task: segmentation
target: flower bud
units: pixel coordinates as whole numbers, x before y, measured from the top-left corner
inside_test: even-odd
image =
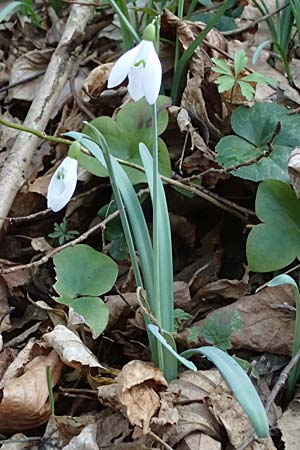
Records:
[[[81,146],[79,141],[74,141],[70,146],[68,153],[68,156],[74,159],[78,159],[79,155],[80,157],[81,150]]]
[[[143,36],[143,40],[153,42],[156,40],[156,30],[155,25],[151,23],[152,24],[147,25],[145,29],[144,28]]]

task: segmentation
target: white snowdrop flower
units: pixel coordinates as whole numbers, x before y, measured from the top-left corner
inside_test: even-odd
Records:
[[[47,206],[55,212],[60,210],[68,203],[72,196],[75,190],[77,182],[77,172],[78,164],[77,160],[68,156],[62,162],[56,170],[53,175],[50,182],[48,187],[47,200]]]
[[[144,38],[138,45],[121,56],[114,66],[109,76],[108,83],[108,89],[117,86],[122,83],[127,76],[129,80],[128,89],[129,95],[136,101],[144,97],[150,105],[155,103],[159,94],[162,76],[162,69],[160,61],[153,44],[153,42],[155,35],[155,26],[151,24],[146,27],[144,34]]]

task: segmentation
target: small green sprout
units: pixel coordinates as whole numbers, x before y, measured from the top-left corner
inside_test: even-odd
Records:
[[[67,230],[68,226],[66,217],[64,218],[62,222],[60,224],[56,223],[54,225],[54,231],[48,235],[48,237],[56,239],[58,239],[60,245],[64,244],[64,243],[73,239],[79,234],[78,231],[74,230]]]
[[[263,83],[275,84],[273,79],[257,72],[246,74],[246,67],[248,60],[244,50],[240,50],[234,54],[234,67],[232,67],[222,59],[212,58],[212,60],[215,65],[212,70],[220,75],[215,81],[218,86],[218,91],[222,93],[227,91],[231,91],[231,98],[235,88],[239,85],[242,95],[249,101],[253,99],[255,92],[255,88],[252,84]]]

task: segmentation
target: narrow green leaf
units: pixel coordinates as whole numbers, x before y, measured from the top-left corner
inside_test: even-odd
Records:
[[[167,331],[172,332],[174,328],[174,311],[173,288],[173,272],[172,255],[171,232],[168,211],[164,189],[160,177],[158,179],[158,231],[159,263],[159,273],[160,271],[159,287],[161,296],[160,307],[161,327]],[[141,157],[146,173],[150,190],[150,194],[153,201],[153,159],[147,147],[142,142],[139,147]]]
[[[21,1],[15,1],[13,2],[12,2],[2,9],[0,13],[0,22],[2,22],[13,10],[22,6],[24,6],[24,3]]]
[[[208,346],[184,351],[181,356],[188,358],[194,354],[199,353],[207,357],[218,369],[231,389],[247,415],[259,439],[269,436],[269,427],[268,418],[259,396],[251,381],[247,375],[237,362],[230,355],[215,347]]]
[[[268,45],[273,42],[270,40],[265,40],[267,41],[263,41],[256,49],[253,54],[252,59],[252,63],[255,64],[256,64],[257,61],[262,50]]]
[[[207,35],[210,30],[215,26],[228,8],[232,6],[232,0],[226,0],[218,9],[215,15],[209,23],[199,35],[195,39],[189,46],[184,53],[178,62],[176,70],[174,75],[172,88],[171,92],[172,102],[176,105],[179,99],[181,89],[183,84],[185,71],[186,71],[189,61],[197,47],[200,45]]]
[[[288,275],[282,274],[272,279],[272,280],[267,283],[267,286],[272,287],[279,286],[283,284],[290,284],[293,288],[295,298],[296,308],[295,330],[294,335],[293,350],[292,355],[293,357],[299,352],[300,348],[300,295],[298,286],[294,279]],[[286,399],[287,403],[292,400],[295,393],[296,386],[300,373],[300,361],[293,368],[290,373],[288,378]]]
[[[197,367],[190,361],[181,355],[178,354],[161,334],[160,335],[159,329],[156,325],[152,324],[148,324],[147,328],[148,328],[155,337],[172,355],[183,365],[189,369],[195,371],[197,371]]]

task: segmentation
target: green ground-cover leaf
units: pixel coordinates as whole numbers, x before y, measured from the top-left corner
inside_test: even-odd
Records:
[[[107,325],[109,316],[109,310],[107,305],[98,297],[85,296],[87,297],[73,298],[63,297],[55,298],[55,300],[72,308],[76,313],[81,315],[84,318],[85,322],[90,328],[93,334],[93,337],[96,338],[104,331]]]
[[[107,292],[112,288],[117,277],[118,270],[118,266],[110,257],[98,252],[89,246],[81,244],[70,247],[58,253],[53,257],[57,276],[57,281],[54,286],[55,290],[62,296],[70,298],[75,298],[79,295],[86,296],[97,296]]]
[[[151,151],[152,145],[152,110],[150,105],[143,99],[137,102],[125,105],[117,114],[115,120],[105,116],[94,119],[91,123],[94,126],[102,133],[106,140],[110,149],[111,154],[116,157],[134,163],[141,165],[141,159],[139,153],[139,143],[144,143]],[[158,111],[158,135],[162,134],[168,126],[168,115],[166,108],[170,103],[170,98],[163,96],[159,96],[157,103]],[[159,137],[158,141],[159,159],[159,167],[160,173],[166,176],[171,176],[171,169],[169,155],[167,148],[163,140]],[[123,167],[133,184],[145,182],[146,178],[144,173],[128,167]],[[89,171],[92,167],[85,154],[79,162],[79,163]],[[91,132],[86,126],[83,132],[91,136]],[[89,163],[89,166],[85,165]]]
[[[233,112],[231,122],[232,128],[236,135],[227,136],[221,139],[216,147],[218,162],[226,167],[230,167],[255,158],[268,150],[267,144],[270,140],[275,130],[277,123],[281,122],[281,129],[274,139],[270,156],[260,159],[257,163],[237,169],[233,174],[242,178],[256,181],[260,181],[268,179],[278,179],[289,183],[289,178],[287,170],[288,158],[292,148],[296,146],[300,145],[300,135],[299,131],[300,123],[300,114],[290,115],[285,107],[272,103],[257,103],[250,108],[240,107]]]
[[[256,212],[258,217],[263,223],[255,226],[251,231],[247,240],[247,256],[250,269],[257,272],[266,272],[280,269],[292,263],[295,258],[300,258],[300,199],[297,198],[290,186],[283,182],[278,180],[267,180],[260,184],[257,192],[256,203]]]

